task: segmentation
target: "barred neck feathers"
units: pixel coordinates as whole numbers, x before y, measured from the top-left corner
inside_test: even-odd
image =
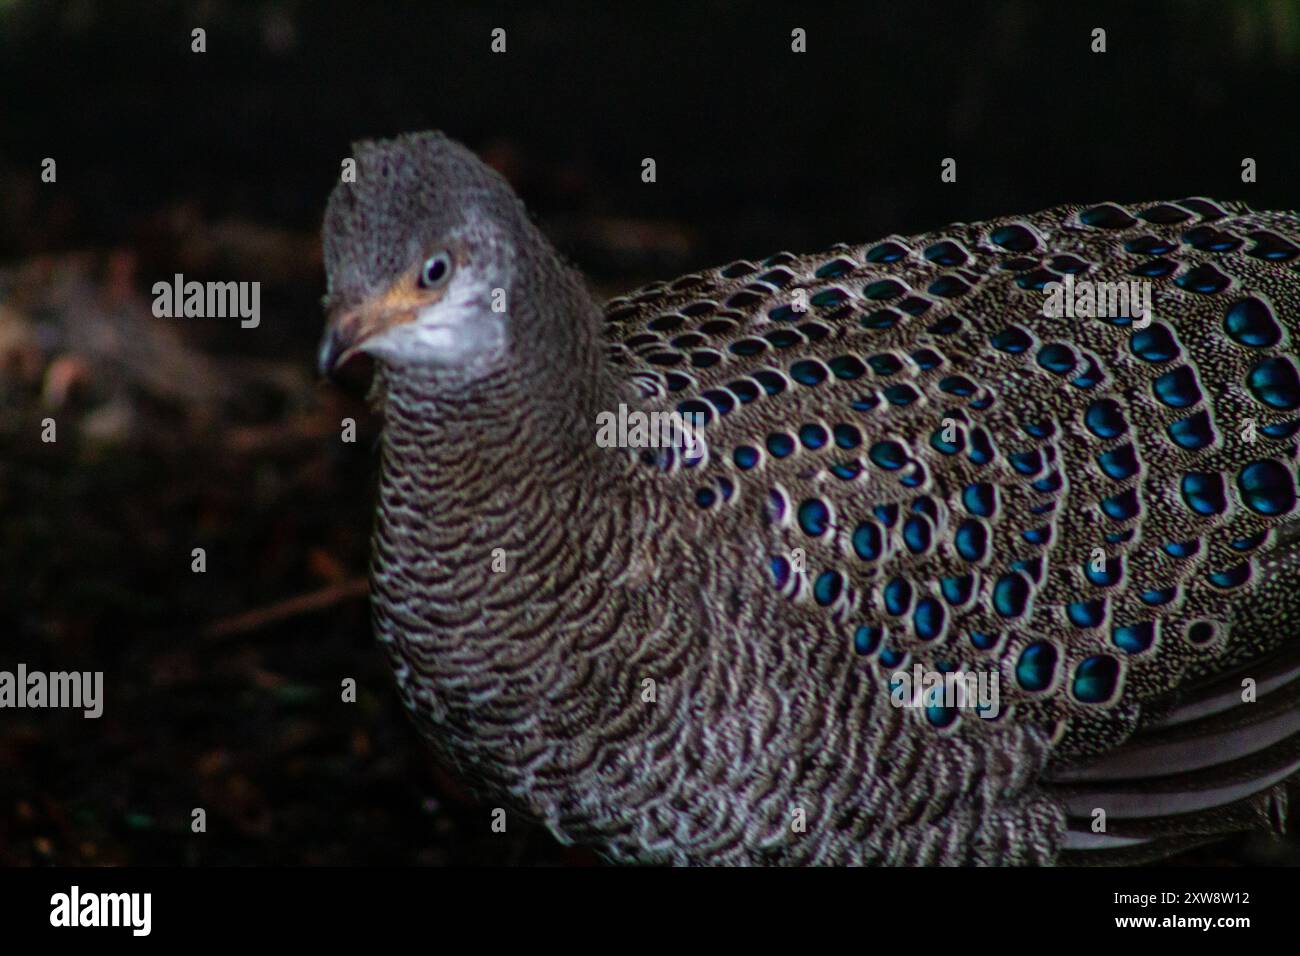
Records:
[[[630,480],[635,463],[625,450],[596,447],[594,409],[622,401],[603,367],[584,372],[555,363],[549,380],[509,374],[472,383],[461,396],[449,397],[419,378],[381,371],[385,393],[382,468],[372,566],[372,589],[377,634],[390,650],[404,698],[438,748],[459,762],[473,760],[477,779],[508,788],[519,767],[506,730],[541,721],[552,726],[582,722],[589,703],[573,684],[583,678],[585,653],[629,636],[618,629],[627,616],[617,584],[632,566],[642,530],[648,530],[643,504]],[[550,701],[557,710],[538,713]]]

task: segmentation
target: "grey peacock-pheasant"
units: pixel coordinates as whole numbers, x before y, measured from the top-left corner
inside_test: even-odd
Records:
[[[330,320],[319,360],[328,372],[359,350],[377,359],[375,394],[385,419],[372,572],[373,617],[405,702],[437,752],[487,795],[618,861],[745,864],[921,864],[1115,862],[1152,858],[1227,832],[1283,825],[1287,782],[1300,767],[1298,511],[1300,217],[1205,199],[1067,207],[800,256],[784,253],[685,276],[598,305],[538,231],[506,183],[466,149],[437,133],[357,145],[358,180],[335,188],[323,224]],[[596,421],[620,408],[701,414],[702,459],[674,448],[601,448]],[[1065,282],[1147,284],[1151,314],[1048,316],[1044,301]],[[998,675],[996,708],[891,695],[891,684],[918,672]]]

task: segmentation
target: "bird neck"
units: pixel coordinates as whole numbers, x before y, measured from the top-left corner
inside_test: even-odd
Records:
[[[528,501],[529,493],[558,492],[612,480],[627,472],[629,457],[625,452],[596,446],[597,415],[635,400],[611,372],[596,342],[576,349],[566,362],[538,360],[534,368],[511,369],[451,388],[429,377],[380,369],[377,389],[384,412],[383,469],[386,479],[402,477],[403,495],[430,507],[425,515],[435,521],[506,510],[531,513],[537,503]],[[387,479],[384,487],[395,494],[399,489]],[[421,480],[407,488],[411,475]]]
[[[378,637],[389,646],[406,701],[428,735],[461,759],[468,751],[483,757],[494,742],[481,734],[485,714],[495,723],[534,720],[538,702],[589,647],[616,638],[622,580],[635,560],[646,506],[637,491],[638,466],[628,450],[597,447],[595,411],[628,400],[602,365],[590,372],[566,367],[567,390],[508,379],[478,382],[452,398],[408,377],[387,376],[382,471],[372,567],[372,596]]]

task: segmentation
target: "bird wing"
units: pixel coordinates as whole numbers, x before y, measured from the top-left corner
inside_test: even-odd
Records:
[[[1294,351],[1300,294],[1298,217],[1197,198],[1138,206],[1071,206],[803,256],[784,253],[696,273],[616,298],[605,309],[611,360],[641,385],[652,406],[703,415],[709,458],[664,484],[701,523],[739,521],[761,545],[751,568],[819,626],[854,645],[865,668],[996,671],[1003,703],[996,721],[938,706],[924,710],[936,733],[1011,720],[1054,728],[1064,765],[1116,750],[1156,713],[1197,693],[1207,679],[1263,661],[1288,638],[1288,619],[1298,608],[1294,517],[1300,375]],[[1048,294],[1071,283],[1133,292],[1118,315],[1044,315]],[[1220,740],[1225,752],[1256,733],[1278,745],[1291,739],[1293,724],[1281,717],[1235,735],[1211,722],[1181,731]],[[1143,288],[1151,293],[1150,325],[1138,309]],[[1243,795],[1224,790],[1210,802],[1233,803]]]

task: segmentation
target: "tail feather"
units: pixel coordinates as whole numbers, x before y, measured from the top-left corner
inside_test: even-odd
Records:
[[[1135,733],[1127,744],[1094,760],[1060,768],[1051,775],[1049,785],[1066,810],[1068,821],[1062,863],[1139,862],[1156,859],[1231,832],[1264,828],[1285,829],[1288,783],[1300,777],[1300,662],[1292,656],[1206,684]],[[1254,678],[1256,697],[1243,699],[1242,675]]]
[[[1236,707],[1242,703],[1240,678],[1244,672],[1239,671],[1234,676],[1211,685],[1207,692],[1173,709],[1165,717],[1150,724],[1151,729],[1159,729],[1203,718]],[[1257,678],[1257,693],[1261,696],[1269,694],[1284,686],[1300,680],[1300,660],[1278,663]]]
[[[1300,733],[1300,674],[1299,670],[1290,682],[1273,685],[1270,693],[1260,688],[1261,694],[1254,703],[1243,703],[1240,685],[1236,687],[1235,706],[1218,710],[1198,719],[1172,719],[1174,715],[1137,734],[1128,744],[1086,765],[1061,769],[1052,778],[1060,783],[1139,779],[1186,773],[1225,764],[1261,753]]]

